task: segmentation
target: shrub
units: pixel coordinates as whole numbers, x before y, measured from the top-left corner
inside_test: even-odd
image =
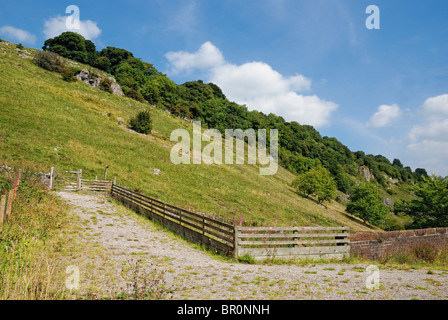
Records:
[[[22,50],[24,49],[24,47],[20,42],[16,47],[17,49]]]
[[[75,74],[72,69],[65,67],[63,68],[61,68],[60,73],[62,74],[62,78],[64,81],[71,82],[75,82],[76,80]]]
[[[143,110],[145,111],[141,111],[133,118],[131,118],[130,123],[130,128],[135,131],[139,133],[146,134],[150,133],[152,129],[152,121],[150,113],[148,110]]]
[[[64,69],[64,64],[62,58],[57,54],[51,52],[41,51],[40,51],[35,54],[33,61],[36,65],[49,71],[58,72],[60,72],[63,67]]]
[[[111,80],[107,78],[104,78],[100,81],[99,88],[100,89],[106,92],[113,93],[112,86],[112,82]]]
[[[135,90],[131,88],[130,88],[126,91],[125,96],[126,96],[130,98],[140,102],[144,102],[145,101],[141,93],[140,92]]]
[[[177,105],[171,107],[170,110],[171,114],[172,114],[178,117],[184,118],[191,119],[191,114],[187,106],[177,104]]]
[[[416,246],[412,248],[412,254],[419,260],[424,261],[429,263],[433,263],[437,257],[439,251],[434,245],[428,244],[422,244]]]

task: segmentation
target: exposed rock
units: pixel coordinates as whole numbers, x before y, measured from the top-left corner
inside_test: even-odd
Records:
[[[118,96],[122,96],[124,95],[121,87],[116,81],[115,78],[111,77],[107,78],[111,81],[111,86],[112,92],[113,94]]]
[[[4,165],[0,165],[0,170],[10,171],[13,169],[11,167]]]
[[[389,198],[385,197],[386,198],[382,198],[382,202],[386,205],[390,207],[393,207],[395,203],[395,201]]]
[[[388,177],[389,181],[393,184],[396,184],[400,181],[397,179],[395,179],[391,177]]]
[[[349,196],[342,195],[338,195],[337,197],[337,201],[338,200],[343,203],[346,203],[350,201],[350,200]]]
[[[89,71],[85,69],[83,69],[76,77],[77,79],[86,83],[95,88],[99,89],[99,85],[101,80],[101,78],[91,75]]]
[[[374,175],[373,175],[368,167],[361,167],[360,169],[361,173],[367,181],[369,181],[374,178],[375,178]]]
[[[76,77],[77,79],[86,83],[95,88],[99,89],[101,81],[106,78],[99,77],[95,75],[90,73],[87,69],[83,69]],[[123,92],[121,87],[116,81],[113,77],[109,77],[106,79],[109,79],[111,83],[111,88],[112,92],[114,95],[123,96]]]

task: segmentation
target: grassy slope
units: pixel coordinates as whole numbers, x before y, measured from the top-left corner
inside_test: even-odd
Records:
[[[119,125],[117,118],[122,117],[126,121],[140,110],[148,106],[127,98],[115,96],[95,89],[81,82],[69,83],[62,81],[60,75],[39,68],[29,59],[20,58],[12,45],[8,46],[0,44],[0,164],[32,163],[48,173],[50,166],[71,170],[81,168],[86,176],[103,175],[105,165],[111,166],[108,171],[109,177],[116,176],[120,185],[133,188],[172,204],[198,211],[216,214],[230,218],[235,214],[262,224],[291,225],[293,219],[300,225],[349,226],[356,230],[368,229],[346,216],[341,205],[334,203],[329,206],[332,210],[326,209],[298,196],[289,186],[295,176],[282,168],[272,177],[258,175],[258,167],[251,165],[173,165],[170,160],[170,151],[174,143],[168,140],[172,130],[180,128],[191,130],[191,123],[176,118],[159,109],[151,108],[156,134],[145,136],[136,134]],[[161,175],[153,175],[153,168],[161,169]]]

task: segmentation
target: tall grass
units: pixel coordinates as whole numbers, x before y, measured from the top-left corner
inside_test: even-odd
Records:
[[[423,267],[421,266],[440,268],[444,269],[448,268],[448,245],[440,245],[429,243],[424,243],[420,244],[417,244],[399,252],[394,253],[384,257],[380,261],[381,264],[390,265],[398,265],[416,267]]]
[[[58,280],[57,273],[59,263],[58,254],[64,244],[64,239],[59,236],[59,231],[64,228],[67,216],[67,210],[64,204],[54,195],[45,190],[37,176],[28,171],[24,171],[15,202],[14,202],[10,218],[4,225],[0,235],[0,300],[38,300],[62,298],[64,291],[64,283]]]

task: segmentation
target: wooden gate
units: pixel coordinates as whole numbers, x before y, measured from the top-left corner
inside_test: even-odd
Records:
[[[80,191],[82,187],[81,181],[82,179],[82,170],[76,171],[67,171],[56,169],[55,171],[52,167],[50,177],[50,189],[53,189],[57,191]]]
[[[110,193],[112,188],[113,182],[109,180],[98,180],[97,177],[94,179],[83,179],[82,174],[82,168],[77,171],[67,171],[51,168],[50,175],[50,189],[57,191],[74,192],[78,191],[95,192],[106,193]]]

